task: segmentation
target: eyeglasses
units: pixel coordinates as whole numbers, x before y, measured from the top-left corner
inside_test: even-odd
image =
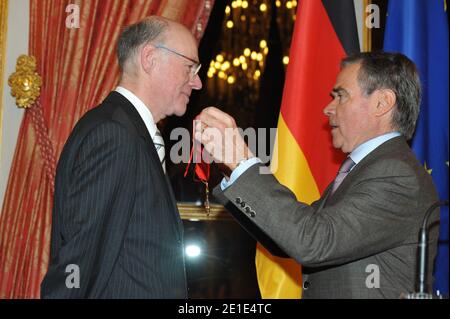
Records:
[[[162,45],[155,45],[156,48],[163,49],[178,56],[188,60],[189,61],[193,63],[190,67],[190,74],[191,80],[197,75],[201,67],[201,63],[200,62],[186,56],[173,50],[166,47]]]

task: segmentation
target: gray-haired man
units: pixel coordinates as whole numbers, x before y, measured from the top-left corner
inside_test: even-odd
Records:
[[[199,66],[196,40],[184,26],[164,18],[153,16],[125,29],[118,42],[118,59],[122,71],[120,83],[116,90],[109,95],[101,105],[87,113],[77,124],[70,136],[61,155],[57,169],[51,245],[51,258],[48,271],[41,286],[41,297],[46,298],[187,298],[183,244],[183,228],[170,184],[164,173],[165,156],[163,142],[156,125],[161,119],[174,114],[180,116],[184,114],[192,90],[202,88],[198,74]],[[74,269],[74,273],[67,273],[66,269]]]

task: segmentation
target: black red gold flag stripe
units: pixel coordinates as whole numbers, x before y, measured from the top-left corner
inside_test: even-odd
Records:
[[[327,186],[334,178],[340,162],[343,160],[343,154],[332,148],[330,133],[327,119],[323,113],[324,107],[331,101],[330,94],[338,72],[341,59],[351,53],[359,51],[359,44],[355,11],[353,0],[303,0],[299,2],[290,53],[290,60],[287,72],[278,126],[277,140],[271,168],[279,182],[292,190],[299,201],[310,203],[318,199]],[[291,259],[282,259],[271,255],[262,246],[258,245],[256,264],[258,281],[262,298],[301,298],[301,266]]]

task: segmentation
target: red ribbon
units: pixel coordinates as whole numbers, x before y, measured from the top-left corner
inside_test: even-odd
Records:
[[[207,185],[210,177],[210,163],[204,162],[202,156],[203,148],[202,144],[194,139],[195,129],[195,122],[193,128],[193,146],[191,150],[189,162],[188,162],[184,176],[185,177],[187,176],[190,166],[193,162],[193,159],[195,164],[194,171],[194,179],[196,176],[199,180]]]

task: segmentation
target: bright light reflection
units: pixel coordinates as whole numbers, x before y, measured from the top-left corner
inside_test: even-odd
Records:
[[[192,245],[187,245],[185,249],[185,252],[187,256],[193,258],[198,257],[201,253],[201,249],[198,245],[190,244]]]

